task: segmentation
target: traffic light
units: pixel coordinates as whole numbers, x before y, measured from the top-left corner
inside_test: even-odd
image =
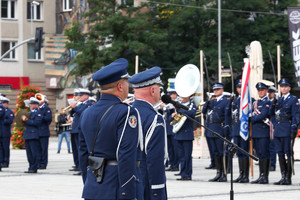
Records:
[[[43,46],[42,43],[43,45],[44,38],[43,40],[43,36],[45,33],[43,31],[43,27],[38,27],[36,28],[35,39],[35,44],[34,48],[35,52],[39,52]]]

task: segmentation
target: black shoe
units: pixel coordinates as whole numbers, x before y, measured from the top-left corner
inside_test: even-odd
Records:
[[[193,179],[190,177],[182,177],[175,180],[184,181],[188,181]]]
[[[171,171],[173,169],[169,167],[170,168],[165,169],[165,171]]]
[[[4,168],[8,168],[8,164],[2,164],[1,167]]]
[[[41,166],[37,169],[41,169],[42,170],[47,168],[45,166]]]
[[[79,172],[75,173],[72,175],[77,176],[81,175],[81,172]]]
[[[27,170],[29,171],[24,171],[24,173],[37,173],[37,170]]]
[[[173,175],[177,176],[181,176],[181,174],[179,173]]]
[[[73,169],[69,169],[69,171],[80,171],[80,169],[78,168],[71,168]]]
[[[215,165],[210,165],[207,167],[204,168],[206,169],[216,169]]]
[[[57,151],[57,154],[60,154],[60,151]]]
[[[69,149],[68,151],[69,155],[71,152]]]
[[[179,168],[171,168],[171,171],[179,171]]]

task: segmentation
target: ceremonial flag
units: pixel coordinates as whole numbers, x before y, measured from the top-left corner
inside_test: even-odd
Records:
[[[300,50],[299,52],[300,46],[300,7],[290,7],[286,10],[288,10],[288,19],[289,29],[290,41],[292,56],[294,64],[295,70],[296,79],[299,87],[300,85]]]
[[[244,61],[244,65],[242,77],[241,97],[240,102],[240,136],[245,140],[247,140],[249,135],[249,124],[248,119],[251,113],[251,105],[250,86],[250,71],[251,71],[249,59],[245,57]]]

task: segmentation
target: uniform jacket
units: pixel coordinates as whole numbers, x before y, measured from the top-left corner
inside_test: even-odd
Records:
[[[155,111],[152,105],[146,101],[140,100],[136,100],[133,102],[133,106],[137,109],[141,117],[141,121],[143,129],[144,141],[144,147],[143,158],[141,162],[141,169],[143,185],[146,190],[145,186],[149,186],[152,190],[147,192],[151,194],[150,199],[157,199],[162,200],[166,199],[165,184],[166,183],[165,168],[164,162],[166,158],[167,147],[166,144],[166,129],[164,120],[161,114]]]
[[[40,137],[49,137],[50,135],[49,125],[51,124],[52,120],[52,114],[51,110],[47,105],[43,104],[39,109],[41,114],[42,114],[42,123],[41,123],[39,131],[40,131]]]
[[[6,108],[4,120],[4,132],[3,137],[11,137],[11,124],[13,123],[15,115],[14,117],[14,115],[13,111],[11,109],[7,108]]]
[[[232,118],[233,124],[232,133],[232,137],[239,136],[240,136],[240,117],[239,119],[240,111],[240,98],[241,100],[240,96],[236,98],[232,103]]]
[[[290,137],[291,135],[291,131],[295,131],[297,130],[297,125],[299,122],[299,104],[298,99],[294,96],[290,94],[284,101],[283,97],[279,98],[272,113],[275,117],[274,116],[275,120],[274,127],[275,133],[274,131],[274,136],[279,137]],[[293,128],[296,129],[296,130],[292,130]]]
[[[71,134],[74,133],[79,133],[78,126],[79,128],[80,119],[79,121],[80,117],[80,116],[84,110],[92,105],[90,101],[88,100],[80,104],[70,111],[70,115],[73,117],[73,121],[72,126]]]
[[[171,121],[173,120],[172,116],[172,112],[173,113],[175,112],[175,108],[169,108],[171,109],[166,109],[165,114],[166,123],[167,133],[168,137],[170,135],[174,135],[173,130],[173,126],[170,125]]]
[[[194,122],[188,119],[187,118],[185,122],[180,129],[175,135],[175,139],[178,140],[194,140],[194,125],[193,127]],[[192,109],[187,111],[182,109],[179,111],[181,112],[184,114],[185,114],[192,118],[195,118],[197,108],[195,106],[192,102],[188,102],[190,103],[186,106]]]
[[[1,102],[0,105],[0,137],[3,137],[4,133],[4,124],[5,110],[6,109],[2,104]]]
[[[205,124],[208,128],[218,133],[222,136],[226,134],[230,134],[231,122],[231,109],[230,100],[229,100],[223,96],[219,100],[215,99],[211,101],[206,102],[204,106],[203,105],[202,113],[204,114]],[[205,132],[206,137],[215,137],[211,132],[206,129]]]
[[[255,101],[253,102],[252,111],[251,124],[252,122],[252,137],[255,138],[259,138],[270,137],[270,128],[267,124],[263,122],[264,119],[269,118],[270,118],[270,101],[269,101],[267,96],[266,96],[261,99]],[[261,114],[257,114],[255,111],[255,106],[260,113]]]
[[[132,199],[136,197],[136,188],[137,182],[135,173],[136,169],[136,156],[138,141],[138,131],[137,114],[136,110],[126,104],[122,103],[118,97],[106,94],[102,94],[100,100],[83,112],[80,120],[79,137],[79,152],[80,168],[82,169],[87,166],[87,152],[91,151],[99,120],[106,110],[113,104],[118,103],[109,112],[102,121],[99,133],[95,144],[94,155],[100,157],[104,157],[108,160],[115,160],[119,163],[116,165],[105,165],[103,181],[101,184],[96,182],[96,178],[90,169],[88,169],[84,186],[82,197],[88,199]]]
[[[41,112],[37,109],[35,110],[30,111],[30,119],[26,122],[26,126],[24,132],[23,139],[39,139],[39,126],[41,125],[42,121],[42,116]]]

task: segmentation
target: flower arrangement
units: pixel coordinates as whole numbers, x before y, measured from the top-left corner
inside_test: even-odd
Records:
[[[200,132],[202,132],[200,127],[197,127],[194,131],[194,138],[198,141],[200,138],[202,133]]]
[[[21,89],[16,101],[16,109],[14,110],[15,116],[20,110],[25,109],[29,111],[30,111],[30,108],[25,106],[24,100],[30,99],[30,97],[34,97],[36,93],[38,93],[40,92],[40,88],[36,86],[26,86]],[[24,149],[25,147],[25,142],[23,139],[24,127],[20,127],[15,124],[17,123],[14,123],[14,127],[11,138],[12,145],[14,149]]]

